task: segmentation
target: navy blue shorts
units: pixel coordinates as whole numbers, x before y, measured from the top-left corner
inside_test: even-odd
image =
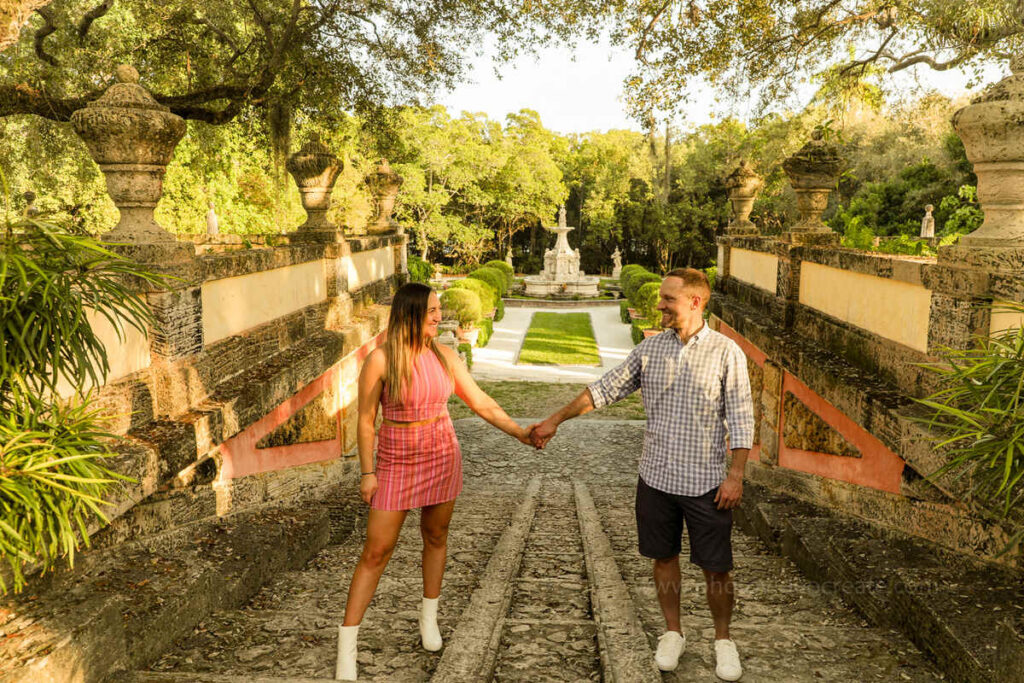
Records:
[[[732,571],[733,561],[731,542],[732,510],[726,509],[719,510],[714,501],[718,487],[700,496],[692,497],[671,494],[650,487],[639,477],[635,504],[639,551],[641,555],[655,559],[667,559],[680,555],[684,521],[689,535],[690,561],[705,570],[718,573]]]

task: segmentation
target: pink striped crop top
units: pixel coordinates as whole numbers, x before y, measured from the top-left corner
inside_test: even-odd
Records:
[[[434,418],[447,412],[447,402],[454,389],[452,380],[433,351],[427,350],[419,356],[414,365],[411,383],[407,388],[405,401],[399,404],[392,401],[387,387],[381,392],[382,418],[394,421],[410,422]]]

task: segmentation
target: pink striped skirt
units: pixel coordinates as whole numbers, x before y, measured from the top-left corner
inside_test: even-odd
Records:
[[[462,491],[462,461],[461,452],[451,419],[447,416],[430,423],[414,427],[395,427],[382,424],[377,435],[377,450],[375,468],[379,487],[371,501],[371,508],[385,510],[407,510],[452,501]]]

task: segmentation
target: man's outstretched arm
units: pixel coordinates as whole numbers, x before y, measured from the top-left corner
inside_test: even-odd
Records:
[[[530,426],[530,436],[534,446],[539,449],[543,448],[556,432],[559,425],[564,421],[594,410],[594,402],[589,388],[585,388],[575,399],[542,422]]]

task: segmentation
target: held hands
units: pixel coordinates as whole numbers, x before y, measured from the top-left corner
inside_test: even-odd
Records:
[[[529,428],[529,434],[530,442],[536,449],[543,449],[551,438],[554,436],[557,430],[557,425],[549,417],[547,420],[533,425]]]

